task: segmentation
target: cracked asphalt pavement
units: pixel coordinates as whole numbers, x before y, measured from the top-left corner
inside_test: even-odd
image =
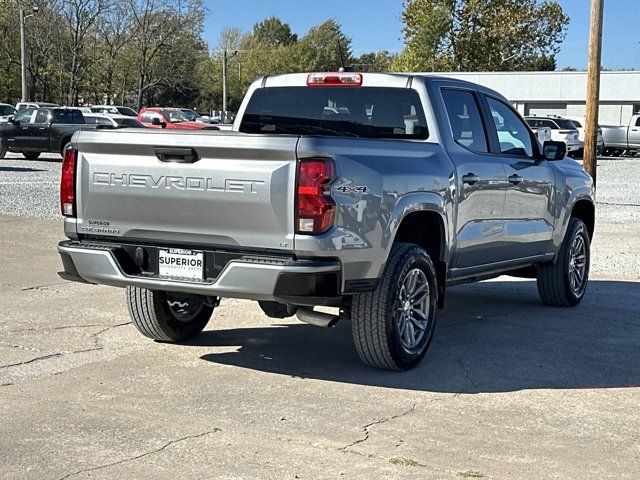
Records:
[[[293,321],[267,319],[253,302],[224,299],[206,330],[196,340],[180,345],[153,342],[139,335],[129,321],[122,289],[63,282],[55,273],[61,268],[55,246],[62,237],[62,226],[55,213],[56,161],[26,163],[13,158],[0,161],[0,479],[172,479],[176,478],[273,479],[365,478],[446,479],[479,478],[640,479],[640,222],[640,192],[630,179],[640,168],[640,159],[608,160],[600,162],[596,237],[593,247],[593,273],[586,299],[576,309],[557,309],[541,306],[533,281],[505,278],[452,288],[440,316],[429,355],[417,369],[401,374],[366,369],[357,358],[346,321],[329,330]],[[26,187],[30,175],[37,175],[39,184]]]

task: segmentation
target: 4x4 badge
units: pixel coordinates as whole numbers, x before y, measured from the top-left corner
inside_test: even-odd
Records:
[[[369,190],[367,186],[360,186],[342,185],[342,186],[335,187],[337,188],[335,189],[342,193],[355,193],[359,192],[361,193],[365,193]]]

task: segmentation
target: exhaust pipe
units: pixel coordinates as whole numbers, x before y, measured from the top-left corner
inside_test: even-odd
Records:
[[[300,307],[297,311],[297,318],[301,321],[312,325],[326,328],[330,328],[336,325],[340,319],[339,314],[338,316],[326,313],[314,311],[313,308],[306,308]]]

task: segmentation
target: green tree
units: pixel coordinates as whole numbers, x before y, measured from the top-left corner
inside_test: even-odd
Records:
[[[283,23],[278,17],[270,17],[254,25],[252,35],[254,40],[262,44],[271,46],[282,45],[291,45],[297,41],[297,35],[292,32],[290,27],[287,23]]]
[[[376,73],[388,72],[395,57],[387,51],[381,51],[379,52],[371,52],[365,53],[354,59],[352,66],[353,65],[357,71],[366,72],[378,72]]]
[[[533,0],[406,0],[402,17],[404,24],[405,51],[394,62],[394,69],[410,71],[503,71],[529,69],[537,64],[548,67],[559,50],[569,20],[557,2],[548,0],[540,2]]]
[[[331,19],[319,25],[310,29],[308,33],[299,41],[300,51],[299,51],[301,63],[304,67],[300,70],[319,71],[337,71],[343,64],[347,66],[353,63],[353,59],[351,47],[351,39],[342,32],[339,24],[335,21]]]

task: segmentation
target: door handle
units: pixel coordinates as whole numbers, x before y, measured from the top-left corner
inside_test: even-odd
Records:
[[[523,181],[523,177],[520,176],[516,174],[514,174],[508,177],[509,184],[510,183],[517,185],[519,184]]]
[[[46,130],[46,127],[39,127],[39,130],[43,131]]]
[[[474,184],[479,182],[479,177],[473,173],[470,172],[462,177],[463,184],[464,183],[470,185],[474,185]]]
[[[196,150],[192,148],[172,147],[155,147],[155,154],[158,159],[163,162],[192,163],[197,162],[200,158]]]

